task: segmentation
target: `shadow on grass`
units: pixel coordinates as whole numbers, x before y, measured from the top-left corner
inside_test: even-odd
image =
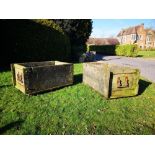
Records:
[[[82,82],[82,74],[76,74],[78,75],[74,75],[74,81],[73,85],[74,85],[78,84]]]
[[[7,85],[1,85],[0,88],[12,87],[11,86],[13,85],[11,84]]]
[[[135,57],[143,57],[143,55],[138,55]]]
[[[151,83],[151,82],[140,79],[139,82],[139,90],[138,95],[141,95]]]
[[[18,131],[19,126],[25,121],[21,120],[17,120],[19,121],[12,122],[0,128],[0,134],[4,134],[7,130],[9,130],[13,128],[16,128]]]
[[[136,122],[134,123],[137,123],[144,127],[145,129],[149,129],[152,134],[155,135],[155,124],[153,123],[149,123],[149,124],[141,122],[134,121]],[[139,128],[138,127],[138,129],[139,129]]]
[[[153,126],[147,125],[148,124],[143,124],[143,126],[151,130],[152,134],[155,135],[155,125],[153,123]]]
[[[10,68],[10,66],[1,66],[0,68],[0,72],[4,72],[12,70]]]

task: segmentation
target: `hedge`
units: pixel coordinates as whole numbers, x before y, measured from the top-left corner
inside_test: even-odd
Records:
[[[1,35],[1,40],[3,40],[2,46],[0,47],[2,56],[0,62],[2,66],[8,65],[8,64],[16,62],[36,61],[40,61],[57,60],[65,61],[69,60],[71,52],[70,47],[70,43],[69,39],[60,27],[50,20],[44,20],[0,20],[0,23],[2,27],[3,35]]]
[[[100,54],[109,55],[115,55],[115,51],[116,45],[87,45],[87,51],[95,51]]]
[[[122,56],[133,57],[137,56],[138,52],[138,46],[134,44],[132,45],[104,45],[100,46],[96,45],[90,45],[88,46],[87,44],[87,51],[96,51],[96,53],[106,55],[115,55]]]
[[[71,45],[71,55],[72,53],[71,57],[73,61],[78,61],[81,55],[86,52],[87,48],[85,44],[83,45]]]
[[[138,46],[134,44],[132,45],[117,45],[116,49],[115,52],[116,50],[116,55],[120,56],[135,57],[137,56],[138,52]]]

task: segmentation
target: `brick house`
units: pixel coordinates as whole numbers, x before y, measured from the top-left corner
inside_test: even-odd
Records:
[[[144,24],[140,24],[142,25],[136,25],[138,26],[131,27],[124,29],[123,29],[118,33],[117,37],[121,45],[122,44],[136,44],[141,48],[143,49],[148,48],[155,48],[155,30],[151,29],[144,29]]]
[[[119,42],[117,38],[89,38],[86,43],[88,45],[115,45],[119,44]]]

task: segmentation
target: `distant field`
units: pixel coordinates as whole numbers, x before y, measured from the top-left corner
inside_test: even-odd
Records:
[[[155,58],[155,51],[139,51],[138,56],[138,57],[151,58],[151,57]]]

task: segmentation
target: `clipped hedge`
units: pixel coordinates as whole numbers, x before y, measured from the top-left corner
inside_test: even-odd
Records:
[[[87,51],[97,51],[95,52],[101,54],[106,55],[115,55],[115,51],[116,45],[87,45]]]
[[[87,49],[85,44],[83,45],[71,45],[71,59],[74,61],[78,61],[81,55],[86,52]]]
[[[138,55],[138,46],[134,44],[132,45],[117,45],[116,49],[115,52],[116,50],[116,55],[120,56],[135,57]]]
[[[3,35],[1,35],[1,40],[3,40],[3,44],[0,48],[1,50],[1,54],[2,54],[0,62],[2,66],[8,65],[11,63],[17,62],[36,61],[41,61],[56,60],[65,61],[69,60],[71,52],[70,47],[70,43],[69,39],[62,29],[51,20],[45,20],[47,19],[42,20],[36,19],[38,20],[0,20],[0,23],[2,27],[3,33]]]
[[[96,51],[96,53],[106,55],[114,55],[123,56],[132,57],[136,57],[138,53],[138,46],[134,44],[132,45],[101,45],[103,46],[95,45],[87,45],[87,51]]]

